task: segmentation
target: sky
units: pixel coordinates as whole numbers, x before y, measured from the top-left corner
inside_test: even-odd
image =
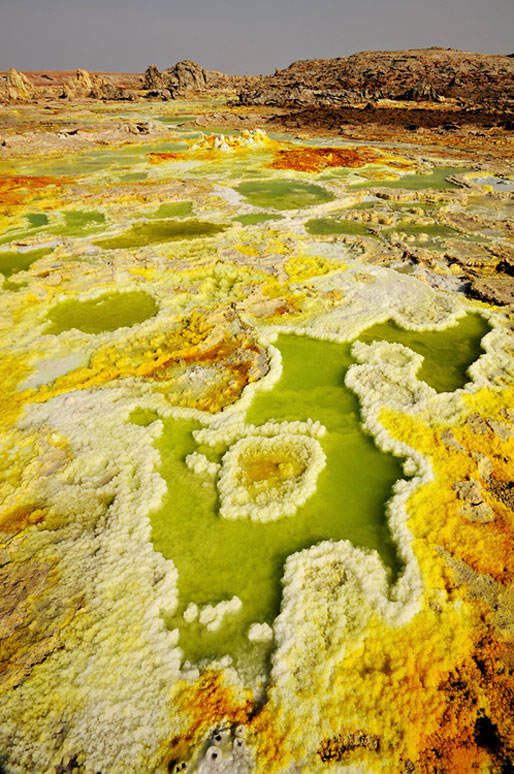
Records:
[[[150,63],[164,69],[183,59],[193,59],[206,69],[241,74],[266,74],[300,59],[346,56],[362,50],[391,50],[435,46],[448,47],[486,53],[514,53],[514,0],[250,0],[82,0],[0,0],[0,71],[13,67],[20,70],[71,70],[79,68],[98,71],[143,72]]]

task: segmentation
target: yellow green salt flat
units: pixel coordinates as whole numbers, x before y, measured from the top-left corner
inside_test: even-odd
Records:
[[[219,516],[215,488],[187,469],[183,459],[198,448],[191,434],[195,426],[192,422],[166,421],[164,434],[157,444],[162,460],[161,474],[168,483],[168,494],[161,509],[152,516],[152,537],[155,547],[174,562],[178,569],[180,603],[178,614],[167,625],[180,627],[180,645],[190,661],[232,655],[242,670],[256,671],[253,659],[262,670],[262,645],[252,649],[247,638],[248,627],[255,622],[273,622],[280,606],[280,581],[286,556],[326,539],[350,539],[354,544],[377,548],[387,565],[397,570],[397,561],[384,518],[384,504],[390,495],[393,482],[402,476],[399,461],[379,451],[360,426],[357,398],[344,386],[345,371],[351,362],[350,346],[318,341],[305,337],[281,336],[277,343],[283,357],[283,374],[274,389],[255,398],[246,418],[249,423],[260,425],[271,419],[279,421],[320,420],[329,432],[321,441],[328,458],[327,468],[320,474],[317,492],[296,515],[271,524],[226,521]],[[235,595],[243,601],[242,613],[231,617],[219,632],[211,633],[199,624],[185,624],[181,615],[190,602],[201,605],[218,603]]]
[[[191,421],[165,421],[165,432],[157,444],[162,460],[160,471],[168,485],[168,494],[160,510],[152,515],[152,538],[156,548],[173,561],[178,570],[180,603],[177,615],[167,621],[169,627],[180,629],[179,645],[190,662],[231,655],[242,672],[258,673],[267,647],[248,643],[247,633],[252,622],[272,623],[280,607],[280,581],[286,556],[324,540],[350,540],[354,545],[375,549],[395,574],[400,568],[385,518],[385,501],[391,496],[392,483],[402,477],[401,462],[379,450],[361,428],[358,401],[344,383],[347,367],[354,362],[350,354],[351,344],[344,345],[290,335],[280,335],[276,344],[282,355],[282,376],[271,392],[257,393],[246,415],[246,422],[259,427],[271,420],[279,422],[320,421],[329,433],[320,440],[327,457],[327,468],[320,474],[315,495],[293,516],[269,525],[220,519],[216,487],[186,468],[185,457],[198,449],[191,433],[199,426]],[[402,343],[425,357],[418,376],[439,390],[453,390],[465,385],[467,369],[481,353],[480,341],[490,328],[480,315],[469,315],[457,325],[444,331],[416,333],[402,329],[390,322],[374,326],[358,338],[365,342],[383,340]],[[242,612],[227,617],[220,631],[213,633],[197,622],[185,623],[182,615],[189,604],[216,604],[235,595],[243,602]],[[218,447],[214,458],[211,450],[199,449],[211,459],[218,459],[227,448]],[[136,420],[150,422],[158,417],[150,415],[146,420],[142,415]]]
[[[466,291],[485,266],[491,280],[504,281],[499,257],[509,255],[511,194],[448,185],[445,179],[474,165],[460,150],[396,149],[393,166],[340,167],[319,172],[275,164],[294,157],[303,163],[330,142],[311,143],[248,131],[211,136],[161,122],[161,141],[128,143],[79,153],[25,158],[0,164],[1,305],[0,513],[6,610],[0,642],[0,756],[4,774],[78,769],[77,774],[176,773],[211,774],[213,743],[225,770],[248,774],[324,774],[330,769],[386,774],[475,771],[488,774],[502,770],[514,731],[511,702],[514,676],[504,657],[513,640],[514,536],[509,483],[514,479],[513,336],[508,309],[470,299]],[[494,730],[503,759],[479,743],[485,720]],[[198,116],[197,102],[172,104],[184,116]],[[147,111],[169,120],[171,104],[154,104]],[[144,119],[141,103],[123,108],[136,121]],[[398,173],[399,180],[375,198],[373,190]],[[433,174],[405,174],[433,165]]]

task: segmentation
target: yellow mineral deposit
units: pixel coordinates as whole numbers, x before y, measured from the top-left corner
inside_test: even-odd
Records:
[[[0,480],[3,596],[0,653],[1,766],[7,772],[199,772],[274,774],[365,771],[380,774],[505,771],[513,751],[514,443],[512,322],[505,307],[471,300],[461,290],[475,280],[480,254],[488,282],[511,244],[506,218],[514,193],[501,190],[463,155],[451,162],[427,149],[392,149],[272,139],[260,129],[192,136],[170,123],[164,139],[24,159],[18,176],[6,160],[0,170],[2,384]],[[80,123],[85,117],[71,104],[65,108]],[[467,188],[458,188],[459,171],[469,177]]]

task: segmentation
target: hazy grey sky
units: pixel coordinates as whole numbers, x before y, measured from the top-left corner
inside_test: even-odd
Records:
[[[0,0],[0,71],[12,67],[23,70],[72,69],[79,67],[95,70],[139,72],[152,63],[163,69],[184,58],[193,59],[206,68],[241,74],[268,73],[297,59],[342,56],[368,49],[401,49],[436,45],[489,53],[512,53],[514,49],[514,0],[251,0],[74,0]]]

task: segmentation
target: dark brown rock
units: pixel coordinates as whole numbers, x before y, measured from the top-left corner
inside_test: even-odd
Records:
[[[490,105],[496,108],[501,104],[514,104],[514,63],[511,58],[501,55],[476,54],[448,49],[429,49],[389,52],[364,52],[334,59],[303,60],[295,62],[285,69],[260,79],[257,86],[243,89],[238,96],[241,104],[284,106],[295,104],[306,104],[322,106],[341,106],[386,99],[397,101],[424,101],[439,102],[450,98],[462,105]],[[455,128],[449,125],[450,132]]]

